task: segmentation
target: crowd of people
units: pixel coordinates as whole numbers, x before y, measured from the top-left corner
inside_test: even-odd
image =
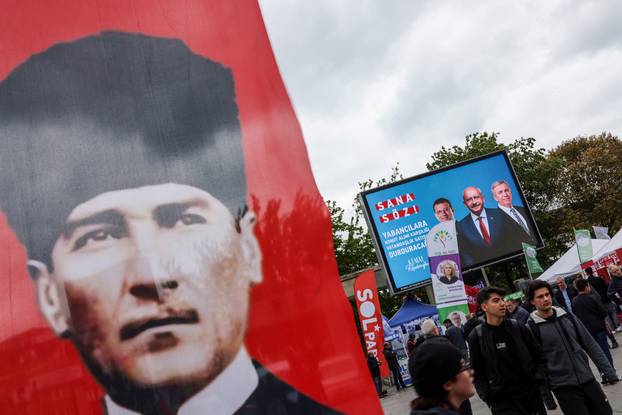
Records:
[[[622,330],[618,316],[619,308],[622,303],[622,270],[619,265],[609,264],[610,283],[587,268],[585,272],[587,278],[580,276],[570,283],[559,277],[554,286],[542,280],[531,281],[524,294],[524,300],[514,299],[505,300],[506,290],[491,286],[480,290],[477,297],[478,313],[470,315],[464,325],[459,313],[452,313],[443,323],[445,331],[443,336],[433,320],[426,320],[421,325],[421,337],[410,334],[406,347],[409,358],[409,370],[414,388],[418,396],[412,403],[412,414],[472,414],[469,400],[476,392],[489,407],[493,415],[544,414],[559,407],[565,415],[589,415],[612,414],[612,408],[601,386],[616,384],[619,380],[610,351],[619,346],[613,334]],[[594,376],[589,363],[590,359],[600,374],[600,383]],[[404,387],[401,377],[396,382],[400,387]]]

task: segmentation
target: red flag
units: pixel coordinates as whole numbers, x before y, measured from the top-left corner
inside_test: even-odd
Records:
[[[358,313],[367,353],[372,353],[381,363],[381,377],[387,377],[390,373],[388,366],[383,354],[384,336],[381,312],[378,296],[377,285],[375,279],[375,275],[373,270],[368,270],[359,275],[354,284],[355,295]]]
[[[465,290],[467,297],[468,306],[471,313],[476,313],[477,309],[477,294],[479,290],[475,287],[471,286],[465,284]]]

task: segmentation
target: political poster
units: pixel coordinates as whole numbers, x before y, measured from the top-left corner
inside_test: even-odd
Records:
[[[610,240],[611,238],[608,233],[608,227],[597,226],[593,226],[594,233],[596,237],[596,239],[601,239]]]
[[[537,252],[535,246],[523,243],[523,248],[525,259],[528,269],[529,274],[531,275],[535,273],[540,273],[545,272],[541,266],[538,261],[537,256]]]
[[[426,173],[363,192],[359,196],[379,259],[387,272],[390,287],[394,293],[429,284],[434,270],[430,269],[427,253],[426,238],[433,226],[446,221],[454,221],[461,265],[464,272],[522,254],[522,242],[528,243],[537,247],[543,246],[541,237],[506,152],[500,151],[462,163]]]
[[[61,2],[2,2],[0,33],[0,257],[0,406],[5,414],[246,413],[382,413],[360,345],[350,305],[340,284],[332,247],[330,216],[313,179],[300,127],[279,74],[257,1],[191,0],[180,2],[141,2],[65,0]]]
[[[444,321],[452,313],[456,312],[461,314],[461,319],[466,321],[466,316],[469,312],[467,295],[461,269],[457,238],[455,220],[441,222],[431,229],[426,238],[427,251],[432,277],[432,284],[436,307],[437,307],[440,321]]]
[[[588,229],[575,229],[574,233],[579,259],[581,264],[586,263],[592,259],[593,253],[592,242],[590,233]]]

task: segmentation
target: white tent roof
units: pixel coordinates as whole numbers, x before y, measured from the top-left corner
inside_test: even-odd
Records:
[[[607,243],[594,255],[593,260],[597,260],[610,253],[617,249],[622,248],[622,229],[620,229],[610,240],[606,240]]]
[[[537,279],[545,280],[545,281],[550,282],[559,276],[567,276],[581,272],[580,264],[576,244],[573,244],[558,260],[540,275]],[[592,239],[592,244],[593,252],[595,252],[594,258],[601,255],[602,249],[612,240]]]

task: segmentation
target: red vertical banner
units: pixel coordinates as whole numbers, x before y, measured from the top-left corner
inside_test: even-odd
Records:
[[[381,312],[375,275],[373,270],[368,270],[361,274],[356,280],[354,286],[355,295],[358,313],[367,353],[372,353],[381,363],[381,376],[385,377],[389,376],[390,372],[386,361],[383,354],[384,336]]]

